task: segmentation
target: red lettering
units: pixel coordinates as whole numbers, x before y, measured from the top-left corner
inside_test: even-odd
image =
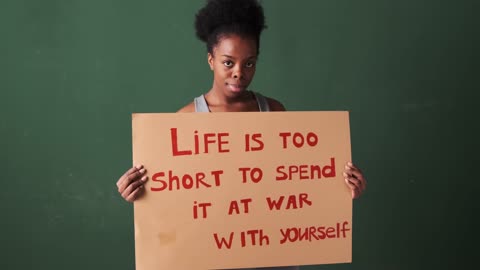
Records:
[[[232,214],[234,210],[236,213],[236,214],[240,214],[240,211],[238,202],[235,200],[233,201],[231,201],[229,209],[229,215],[233,215]],[[244,213],[247,214],[248,214],[249,210],[249,203],[252,202],[252,199],[250,198],[246,199],[243,199],[239,201],[243,204]]]
[[[250,172],[250,180],[255,183],[257,183],[261,181],[263,176],[263,171],[259,168],[251,168],[245,167],[247,168],[239,168],[239,172],[240,170],[242,173],[242,183],[246,183],[247,181],[247,172]]]
[[[277,173],[281,174],[281,176],[277,176],[276,179],[278,181],[280,181],[288,179],[288,173],[287,175],[284,171],[283,173],[283,169],[285,169],[285,166],[278,166],[277,169]]]
[[[300,207],[303,208],[304,203],[310,206],[312,205],[312,202],[308,200],[308,194],[304,193],[300,193],[299,195],[299,199]]]
[[[280,231],[282,235],[283,239],[280,240],[280,244],[284,244],[287,240],[288,239],[287,230],[289,233],[289,229],[288,228],[285,232],[284,229],[280,229]]]
[[[229,209],[229,214],[230,216],[233,212],[234,210],[236,213],[237,214],[241,213],[239,211],[239,207],[237,201],[231,201]]]
[[[287,210],[290,209],[295,209],[302,208],[306,205],[311,206],[312,202],[308,199],[308,194],[304,193],[300,193],[297,198],[297,195],[289,195],[285,206],[284,207],[283,203],[285,196],[281,196],[276,200],[269,197],[266,198],[268,208],[271,210],[280,210],[282,207]]]
[[[297,209],[297,203],[296,196],[294,195],[290,195],[292,196],[289,196],[286,207],[286,209],[291,209],[289,208]]]
[[[242,183],[246,183],[247,181],[247,172],[250,171],[250,168],[239,168],[239,171],[243,172],[242,173]]]
[[[308,240],[309,238],[309,234],[310,236],[308,228],[304,228],[303,233],[301,231],[299,234],[299,241]]]
[[[251,135],[251,139],[250,136],[250,134],[246,134],[245,137],[245,150],[246,152],[253,151],[259,151],[263,150],[264,146],[264,144],[262,140],[261,141],[262,134],[258,133],[256,133]],[[256,143],[256,146],[250,146],[250,141],[252,141]]]
[[[168,189],[169,191],[176,190],[184,189],[188,190],[191,189],[208,188],[212,187],[212,184],[208,183],[210,181],[205,180],[206,176],[204,172],[199,172],[192,174],[184,174],[179,176],[174,174],[172,170],[168,170],[168,179],[163,179],[165,176],[165,172],[158,172],[152,175],[152,181],[156,183],[160,183],[160,186],[150,187],[151,191],[163,191]],[[213,177],[213,186],[217,187],[221,185],[220,177],[223,173],[223,170],[219,170],[215,171],[211,171],[210,173]]]
[[[328,227],[326,233],[328,238],[334,238],[335,236],[335,228],[333,227]]]
[[[330,164],[328,167],[328,165],[323,167],[322,172],[323,176],[328,178],[329,177],[334,177],[336,176],[335,163],[335,158],[332,157],[330,160]]]
[[[217,171],[212,171],[211,173],[213,177],[214,175],[215,186],[220,186],[220,175],[224,174],[223,173],[223,170],[219,170]]]
[[[308,180],[321,179],[322,177],[329,178],[337,177],[336,176],[335,158],[330,158],[330,163],[322,167],[318,165],[288,165],[290,166],[281,165],[276,168],[276,180],[278,181],[298,179],[299,180]]]
[[[266,198],[268,206],[270,210],[273,210],[274,207],[277,210],[279,210],[281,206],[284,199],[284,196],[279,196],[281,197],[277,200],[272,199],[269,197]]]
[[[351,230],[348,228],[347,227],[348,223],[349,224],[346,220],[344,223],[343,221],[341,232],[342,230],[343,236],[343,238],[346,238],[346,232]]]
[[[309,179],[311,178],[307,175],[305,174],[308,174],[308,165],[300,165],[299,168],[299,173],[300,179],[304,180],[305,179]]]
[[[152,181],[156,182],[160,182],[161,183],[161,187],[151,187],[151,191],[163,191],[167,186],[167,184],[162,180],[158,178],[166,176],[165,175],[165,173],[161,172],[159,172],[152,175]]]
[[[194,153],[197,154],[199,154],[199,144],[200,146],[199,140],[198,131],[195,131],[194,134],[194,145],[195,149]]]
[[[317,145],[318,143],[318,136],[314,133],[311,132],[307,134],[307,141],[308,145],[312,147]]]
[[[213,133],[207,133],[205,134],[204,135],[204,153],[208,153],[208,144],[213,143],[215,143],[215,140],[210,140],[209,137],[215,137],[215,134]]]
[[[198,155],[200,152],[201,141],[199,137],[202,136],[203,138],[203,147],[204,153],[209,153],[210,149],[209,145],[217,144],[219,154],[220,153],[225,153],[230,151],[226,146],[229,144],[228,139],[229,133],[206,133],[202,135],[199,135],[196,129],[193,136],[193,150],[194,148],[193,154]],[[192,155],[192,150],[179,150],[178,141],[178,133],[177,128],[171,128],[171,136],[172,152],[173,156]]]
[[[311,132],[307,133],[305,137],[302,133],[296,132],[293,135],[292,140],[291,140],[293,144],[296,148],[300,148],[304,146],[306,141],[306,143],[311,147],[315,147],[318,143],[318,137],[315,133]],[[282,139],[282,145],[283,149],[288,148],[288,138],[292,136],[292,132],[281,132],[283,133],[279,133],[279,135]]]
[[[233,240],[234,233],[232,232],[231,232],[228,240],[225,239],[227,238],[221,237],[221,239],[218,238],[218,234],[216,232],[214,235],[215,241],[218,249],[222,249],[224,245],[225,245],[227,249],[230,249],[232,244]]]
[[[242,199],[241,201],[243,205],[245,210],[244,210],[247,215],[249,212],[249,203],[252,202],[252,199],[250,198],[246,199]]]
[[[190,189],[192,188],[194,183],[193,178],[189,175],[184,175],[186,176],[182,177],[182,184],[185,189]],[[200,173],[199,178],[203,179],[206,176],[202,173]]]
[[[336,230],[337,234],[336,237],[339,238],[340,230],[340,223],[337,223],[336,225],[337,229]]]
[[[316,227],[313,226],[309,228],[310,237],[316,238],[315,239],[315,240],[319,240],[320,239],[316,236],[315,232],[316,234]],[[309,241],[311,241],[311,238],[309,238]]]
[[[207,207],[212,206],[212,204],[210,203],[201,203],[197,204],[196,200],[194,203],[193,210],[193,215],[194,219],[197,219],[198,217],[198,207],[202,208],[202,216],[203,218],[207,218]]]
[[[290,166],[289,169],[289,176],[290,174],[289,180],[293,179],[292,178],[292,174],[293,175],[299,172],[298,166]]]
[[[172,152],[173,156],[190,155],[192,154],[192,151],[188,150],[179,151],[178,148],[178,142],[177,137],[178,139],[177,132],[177,128],[171,128],[171,136],[172,148]]]
[[[264,149],[264,145],[263,141],[261,141],[262,134],[253,134],[252,136],[252,140],[256,142],[258,146],[256,147],[252,147],[252,151],[259,151]]]
[[[325,227],[321,226],[323,227],[318,227],[318,231],[320,234],[319,238],[323,240],[324,239],[326,238],[325,231],[324,233]]]
[[[241,232],[241,246],[244,247],[247,245],[247,236],[250,236],[250,242],[249,244],[253,246],[257,245],[256,241],[258,237],[259,245],[261,246],[265,245],[269,245],[269,239],[268,235],[264,235],[263,230],[247,230],[249,231]]]
[[[310,179],[321,179],[322,174],[321,171],[321,167],[317,165],[314,165],[310,166],[311,173],[310,175]]]
[[[293,227],[284,229],[280,229],[281,237],[280,244],[284,244],[288,242],[308,241],[323,240],[327,238],[346,238],[346,232],[351,230],[347,227],[349,222],[345,221],[342,224],[338,223],[334,226],[329,227],[321,226],[317,227],[313,226],[301,228],[302,227]]]
[[[284,149],[287,148],[287,137],[291,136],[291,133],[289,132],[283,132],[278,134],[280,135],[278,136],[282,137],[283,141],[282,139],[282,146]]]
[[[294,133],[293,140],[293,144],[298,148],[302,147],[304,143],[304,138],[301,133],[296,132],[298,133]]]
[[[229,136],[229,133],[219,133],[218,136],[218,152],[221,153],[230,152],[230,150],[229,149],[225,149],[221,146],[228,143],[228,141],[224,140],[223,137],[228,136]]]
[[[205,174],[203,173],[199,173],[197,176],[196,181],[196,185],[197,189],[200,185],[207,187],[211,187],[212,186],[202,180],[206,179],[205,178]]]

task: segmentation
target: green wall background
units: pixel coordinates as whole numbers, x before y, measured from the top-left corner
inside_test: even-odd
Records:
[[[382,0],[298,0],[263,0],[268,27],[262,38],[261,56],[252,88],[282,101],[288,110],[350,110],[353,161],[362,168],[368,180],[368,190],[354,205],[353,264],[303,267],[309,269],[459,269],[469,262],[476,263],[479,223],[473,219],[479,208],[475,197],[480,189],[478,177],[478,122],[475,109],[479,96],[479,68],[478,1],[415,0],[396,1]],[[212,78],[206,62],[205,47],[194,37],[193,16],[205,1],[141,0],[137,1],[109,0],[62,1],[58,0],[1,0],[0,5],[0,109],[1,116],[0,269],[134,269],[133,207],[120,199],[114,183],[131,164],[131,112],[173,112],[210,88]]]

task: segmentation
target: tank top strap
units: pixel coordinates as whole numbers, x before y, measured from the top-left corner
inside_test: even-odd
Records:
[[[195,112],[210,112],[208,105],[204,96],[205,95],[201,95],[201,96],[194,98]]]
[[[259,107],[259,111],[262,112],[266,112],[270,111],[270,109],[267,98],[260,94],[261,93],[253,92],[255,96],[257,103]]]

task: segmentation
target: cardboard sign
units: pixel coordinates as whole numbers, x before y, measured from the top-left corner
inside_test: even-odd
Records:
[[[320,264],[351,262],[352,222],[352,198],[343,176],[345,165],[351,158],[348,112],[246,112],[242,113],[197,113],[133,114],[133,164],[144,164],[149,179],[145,187],[145,194],[134,203],[136,270],[183,269],[221,269]]]

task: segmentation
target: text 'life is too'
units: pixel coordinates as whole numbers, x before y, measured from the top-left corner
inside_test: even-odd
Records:
[[[230,133],[226,132],[216,132],[202,133],[195,131],[191,135],[191,147],[179,144],[179,134],[177,128],[171,128],[170,131],[172,156],[183,156],[204,154],[213,153],[230,153]],[[297,132],[279,132],[278,135],[282,149],[294,148],[313,147],[317,146],[319,142],[318,135],[312,132],[303,133]],[[263,151],[265,144],[262,133],[244,134],[244,152]]]

